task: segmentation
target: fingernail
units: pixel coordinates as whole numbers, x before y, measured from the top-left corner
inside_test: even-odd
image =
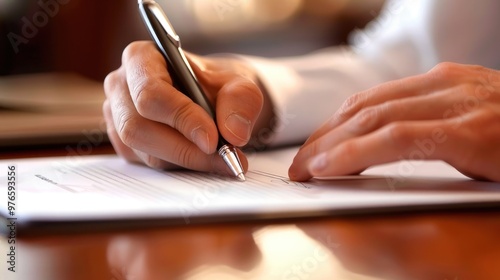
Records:
[[[236,113],[232,113],[234,114],[229,115],[226,120],[225,123],[225,127],[235,136],[240,139],[246,143],[247,143],[251,135],[251,122],[247,119]]]
[[[317,156],[312,159],[309,165],[310,172],[314,174],[316,174],[320,173],[326,168],[328,164],[327,159],[327,154],[325,153],[321,153],[321,154]]]
[[[204,152],[208,154],[211,152],[210,149],[208,133],[204,130],[202,128],[198,127],[192,131],[192,138],[195,144]]]

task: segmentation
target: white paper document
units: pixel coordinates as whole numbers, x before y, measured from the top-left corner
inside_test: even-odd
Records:
[[[289,218],[383,211],[393,211],[449,207],[480,206],[500,206],[500,184],[474,181],[465,177],[449,166],[441,162],[400,162],[369,169],[359,176],[340,177],[306,182],[293,182],[288,180],[287,170],[297,150],[293,148],[249,155],[250,167],[246,182],[239,182],[233,178],[206,173],[187,171],[159,171],[144,166],[128,163],[117,156],[105,156],[42,158],[0,161],[0,167],[3,171],[0,188],[0,212],[5,224],[11,218],[16,218],[17,227],[29,229],[39,226],[101,222],[101,226],[119,222],[126,226],[129,221],[142,222],[145,226],[149,220],[161,224],[186,224],[199,222],[224,221],[271,218]],[[15,197],[8,196],[10,183],[15,180]],[[13,165],[16,171],[15,178],[9,178],[7,172]]]

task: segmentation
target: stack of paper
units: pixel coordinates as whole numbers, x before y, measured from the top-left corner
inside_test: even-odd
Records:
[[[12,146],[55,143],[73,143],[90,137],[97,138],[105,137],[105,125],[102,115],[102,104],[105,98],[102,83],[87,79],[76,74],[60,73],[38,74],[0,77],[0,146]]]

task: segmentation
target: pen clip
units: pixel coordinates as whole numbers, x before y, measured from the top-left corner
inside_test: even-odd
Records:
[[[167,17],[163,11],[159,6],[154,0],[139,0],[139,4],[141,4],[148,7],[151,12],[162,27],[166,33],[168,37],[176,47],[180,47],[180,38],[173,28]]]

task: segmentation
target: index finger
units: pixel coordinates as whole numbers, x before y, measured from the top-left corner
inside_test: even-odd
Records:
[[[364,108],[384,103],[391,100],[411,97],[419,95],[429,94],[449,86],[454,81],[444,81],[433,75],[428,73],[384,83],[380,85],[355,94],[349,97],[335,113],[332,117],[328,120],[317,130],[310,136],[303,146],[305,146],[314,141],[351,118]]]
[[[123,57],[123,64],[126,70],[127,81],[131,97],[138,113],[145,118],[158,122],[166,124],[182,133],[186,138],[193,142],[202,150],[206,153],[213,153],[216,148],[218,137],[218,133],[214,121],[205,110],[196,104],[188,97],[176,89],[172,84],[172,79],[168,72],[167,64],[164,58],[152,42],[137,42],[128,46],[124,52]]]

